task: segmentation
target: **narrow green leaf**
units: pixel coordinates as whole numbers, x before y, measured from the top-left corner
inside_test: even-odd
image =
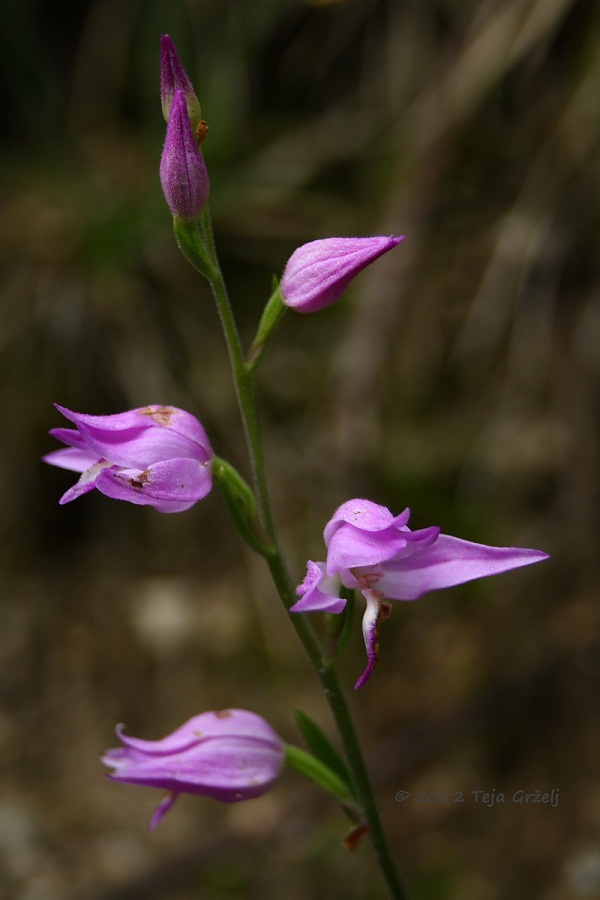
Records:
[[[320,788],[333,796],[345,807],[352,807],[355,801],[351,790],[347,783],[343,780],[329,767],[310,753],[292,745],[285,745],[285,753],[286,761],[290,766],[310,780]]]
[[[352,794],[351,781],[350,775],[345,762],[318,725],[305,713],[296,709],[295,714],[297,725],[309,748],[316,758],[336,774]]]

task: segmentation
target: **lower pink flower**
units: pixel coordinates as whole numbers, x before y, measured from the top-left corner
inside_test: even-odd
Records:
[[[108,777],[116,781],[159,788],[169,792],[159,805],[149,825],[151,831],[171,807],[180,793],[196,794],[211,797],[224,803],[233,803],[258,797],[270,789],[279,776],[284,758],[284,744],[268,723],[258,715],[245,710],[231,709],[215,712],[206,712],[194,717],[162,740],[150,741],[127,737],[123,733],[123,725],[116,729],[124,747],[107,750],[101,761],[114,770]]]

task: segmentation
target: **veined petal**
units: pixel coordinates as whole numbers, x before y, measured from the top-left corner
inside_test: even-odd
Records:
[[[404,527],[410,519],[410,509],[405,509],[399,516],[394,516],[388,508],[365,499],[354,499],[344,503],[337,509],[324,529],[324,539],[327,547],[332,536],[342,523],[346,523],[366,532],[380,532],[392,526],[397,527]]]
[[[98,456],[95,452],[88,449],[80,449],[76,447],[69,447],[50,452],[42,457],[42,461],[60,468],[81,473],[89,469],[91,466],[100,462]]]
[[[430,526],[425,528],[412,531],[407,528],[402,528],[402,533],[408,543],[407,552],[414,552],[414,545],[417,544],[421,547],[425,547],[429,546],[435,542],[440,534],[440,526]]]
[[[108,416],[95,416],[73,412],[56,404],[58,410],[76,424],[83,440],[98,456],[122,467],[143,469],[155,462],[170,458],[187,457],[206,463],[212,456],[212,451],[205,431],[196,418],[183,410],[174,407],[154,405]]]
[[[160,164],[160,178],[164,194],[172,214],[186,221],[194,221],[198,219],[208,199],[209,191],[209,177],[203,157],[198,148],[189,115],[184,92],[178,89],[175,94],[171,105],[164,147]]]
[[[398,554],[407,544],[405,533],[393,527],[380,531],[365,531],[348,524],[342,524],[333,534],[329,543],[327,557],[327,574],[331,575],[342,570],[358,567],[376,565]]]
[[[153,741],[130,737],[123,733],[124,725],[119,725],[116,730],[118,737],[127,747],[147,755],[166,755],[182,752],[198,741],[224,736],[251,737],[259,736],[263,740],[280,741],[274,731],[262,718],[247,710],[225,709],[225,710],[206,712],[193,717],[173,732],[162,739]],[[122,752],[121,748],[116,752]]]
[[[116,781],[162,788],[176,795],[181,792],[210,796],[223,802],[236,802],[258,796],[266,791],[278,777],[284,758],[283,742],[265,720],[249,711],[232,709],[216,712],[205,713],[190,720],[166,738],[156,742],[127,738],[122,733],[122,726],[117,730],[124,746],[106,751],[101,761],[114,770],[108,777]],[[175,796],[164,799],[151,821],[155,826],[172,804]]]
[[[104,469],[103,463],[95,463],[82,473],[76,484],[66,491],[59,500],[59,504],[63,505],[76,499],[91,491],[96,485],[97,479]]]
[[[173,806],[179,795],[175,792],[168,792],[159,803],[148,825],[148,830],[153,831],[167,813]]]
[[[66,428],[58,427],[49,430],[49,434],[68,446],[76,448],[90,450],[84,439],[81,435],[78,430]]]
[[[178,90],[182,91],[186,101],[188,114],[193,128],[197,125],[201,117],[200,104],[175,47],[168,35],[161,35],[161,102],[164,119],[168,122],[172,104],[175,95]]]
[[[140,505],[149,505],[162,512],[172,512],[183,511],[208,494],[212,485],[212,475],[210,466],[189,458],[164,460],[155,463],[142,470],[136,469],[105,469],[96,480],[95,485],[100,492],[111,498],[123,500]]]
[[[149,756],[123,750],[120,757],[107,753],[103,759],[104,764],[115,767],[115,771],[108,776],[112,780],[161,788],[168,791],[201,794],[225,802],[234,802],[255,797],[265,792],[278,776],[283,759],[282,751],[269,742],[253,737],[225,736],[198,741],[175,756]]]
[[[387,597],[396,600],[415,600],[427,592],[457,585],[479,578],[501,573],[548,558],[548,554],[538,550],[489,546],[467,541],[448,535],[441,534],[431,546],[415,549],[414,553],[409,553],[386,561],[382,567],[383,573],[376,587]]]
[[[410,510],[406,509],[396,517],[385,507],[364,499],[354,499],[343,504],[337,509],[324,531],[324,539],[328,549],[327,560],[327,574],[331,574],[356,567],[376,565],[394,556],[404,548],[412,532],[405,526],[410,516]]]
[[[297,593],[301,598],[290,608],[290,612],[312,612],[316,611],[334,613],[340,613],[344,608],[347,601],[339,596],[340,582],[338,576],[328,577],[325,573],[325,563],[308,561],[306,578],[297,589]]]
[[[361,270],[402,241],[404,237],[379,236],[363,238],[349,237],[320,239],[307,243],[296,249],[288,261],[282,276],[280,286],[284,303],[299,312],[308,313],[319,310],[335,302],[341,295],[350,282]]]

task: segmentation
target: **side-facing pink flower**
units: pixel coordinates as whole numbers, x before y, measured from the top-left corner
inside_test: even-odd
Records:
[[[297,248],[287,262],[280,284],[281,295],[285,304],[298,312],[309,313],[317,311],[337,301],[352,279],[369,264],[396,246],[403,240],[403,236],[375,237],[336,237],[312,241]]]
[[[175,93],[171,108],[160,166],[160,178],[164,195],[172,214],[185,221],[197,220],[208,200],[210,186],[208,173],[203,157],[199,150],[189,117],[183,91],[179,90]]]
[[[44,462],[82,474],[79,480],[59,499],[61,504],[67,503],[96,488],[108,497],[153,507],[160,512],[169,513],[186,510],[209,493],[212,485],[212,470],[213,453],[204,428],[194,416],[176,407],[153,405],[114,415],[96,416],[77,413],[56,404],[58,410],[75,425],[77,429],[55,428],[49,433],[68,446],[43,456]]]
[[[106,751],[102,763],[115,770],[107,776],[115,781],[161,788],[169,793],[160,803],[149,825],[151,831],[171,807],[180,793],[204,795],[226,803],[232,803],[257,797],[269,790],[279,776],[284,757],[284,743],[263,718],[247,710],[231,709],[215,712],[206,712],[194,717],[163,740],[150,741],[127,737],[123,733],[123,726],[118,726],[117,733],[124,746]]]
[[[367,667],[354,688],[359,688],[369,677],[376,663],[379,650],[378,637],[380,622],[389,615],[391,607],[387,600],[412,601],[430,591],[458,585],[476,579],[504,572],[545,559],[549,555],[539,550],[488,546],[441,534],[437,525],[413,532],[407,525],[410,515],[408,508],[396,517],[386,508],[367,500],[355,499],[341,505],[323,531],[327,551],[327,563],[308,562],[307,575],[296,591],[300,598],[291,608],[294,612],[323,611],[333,613],[341,612],[347,602],[339,596],[341,587],[361,590],[367,605],[363,620],[363,632],[367,654]]]

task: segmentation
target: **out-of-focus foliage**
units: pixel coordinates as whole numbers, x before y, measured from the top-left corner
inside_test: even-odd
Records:
[[[143,830],[157,796],[103,781],[98,759],[119,720],[140,737],[158,738],[201,710],[241,705],[268,717],[287,740],[298,740],[291,709],[301,707],[328,728],[316,689],[259,561],[243,552],[215,496],[182,516],[166,517],[92,495],[64,508],[56,505],[71,476],[41,467],[38,456],[54,447],[46,430],[61,423],[51,404],[103,414],[149,403],[185,406],[204,422],[217,453],[248,473],[222,339],[208,291],[177,253],[157,175],[164,130],[158,94],[158,38],[170,33],[201,96],[217,238],[244,339],[250,339],[272,282],[297,244],[328,235],[405,233],[406,242],[362,275],[342,302],[317,316],[287,316],[260,369],[264,420],[278,516],[298,581],[307,556],[320,556],[322,526],[339,502],[362,494],[397,511],[410,504],[415,526],[433,524],[469,539],[543,548],[554,556],[543,566],[396,607],[384,631],[379,669],[354,702],[394,847],[418,898],[575,900],[600,892],[598,513],[599,470],[600,288],[598,243],[600,167],[600,9],[594,0],[179,0],[44,2],[8,3],[0,21],[3,98],[0,201],[0,396],[3,406],[0,649],[0,893],[17,900],[239,898],[378,897],[367,847],[350,856],[338,846],[345,824],[332,805],[289,775],[273,795],[225,811],[208,801],[186,797],[151,839]],[[514,790],[561,789],[558,807],[513,804]],[[418,804],[418,791],[463,791],[465,804]],[[362,652],[358,631],[341,667],[349,686]],[[507,801],[491,808],[474,802],[469,792],[495,788]],[[412,799],[394,802],[402,788]]]

